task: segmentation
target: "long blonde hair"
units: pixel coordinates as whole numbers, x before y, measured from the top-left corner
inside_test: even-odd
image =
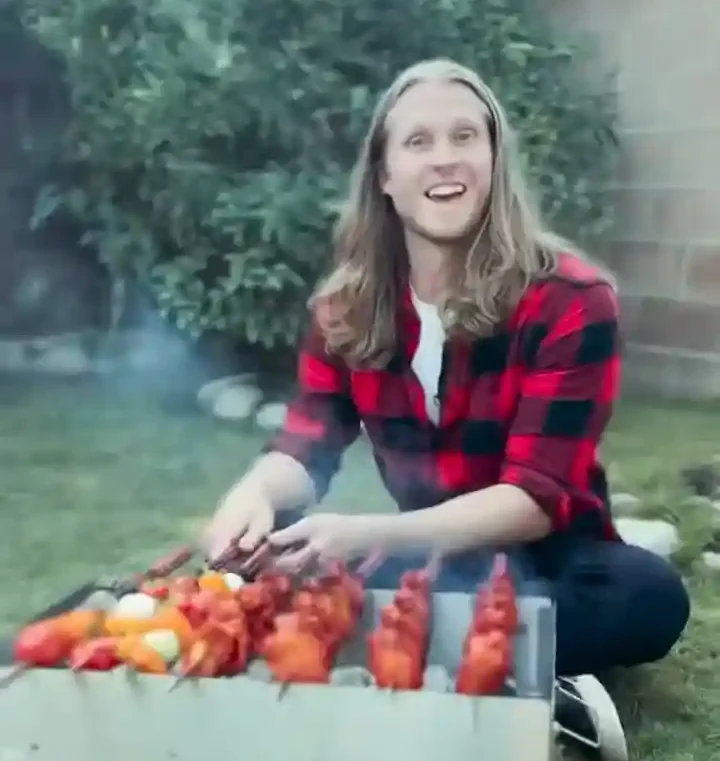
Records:
[[[490,195],[482,222],[464,261],[455,262],[455,271],[449,274],[449,294],[441,311],[446,330],[478,337],[487,335],[508,316],[530,283],[555,271],[559,252],[569,250],[569,244],[543,227],[540,216],[530,197],[521,169],[513,134],[504,110],[491,90],[472,70],[444,58],[417,63],[401,73],[380,98],[351,177],[350,192],[334,232],[334,268],[309,300],[324,335],[328,351],[345,359],[351,366],[382,367],[397,349],[396,320],[401,283],[407,276],[407,257],[401,221],[381,189],[380,180],[386,144],[386,121],[389,113],[402,94],[418,83],[439,80],[465,84],[488,109],[494,153]]]

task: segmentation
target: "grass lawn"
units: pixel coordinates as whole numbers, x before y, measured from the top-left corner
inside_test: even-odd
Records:
[[[178,540],[186,540],[212,510],[216,499],[256,454],[265,436],[214,422],[199,415],[164,412],[152,394],[82,385],[13,384],[0,384],[0,536],[4,545],[0,558],[0,627],[6,631],[76,584],[101,574],[138,570]],[[712,532],[713,512],[684,502],[676,474],[683,465],[707,460],[720,452],[720,406],[655,405],[626,402],[621,406],[604,448],[615,491],[630,491],[643,499],[647,513],[676,520],[686,541],[681,557],[695,601],[692,625],[676,654],[657,667],[639,670],[623,679],[617,695],[631,736],[632,758],[659,761],[718,761],[720,755],[720,577],[691,564]],[[327,501],[335,510],[386,510],[392,505],[383,491],[366,447],[361,442],[347,454],[344,469]]]

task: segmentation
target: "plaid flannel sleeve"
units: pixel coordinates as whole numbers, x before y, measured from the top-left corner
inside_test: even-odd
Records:
[[[613,289],[604,282],[580,288],[549,284],[544,299],[526,333],[526,366],[521,383],[522,397],[510,429],[500,482],[514,485],[527,492],[551,518],[555,530],[564,531],[585,511],[602,509],[602,503],[592,491],[590,481],[599,442],[610,417],[618,391],[620,371],[620,346],[617,299]]]
[[[349,371],[344,362],[328,355],[322,334],[313,322],[299,354],[297,373],[298,392],[289,406],[283,428],[264,446],[264,452],[279,452],[288,455],[304,466],[313,481],[318,501],[322,499],[328,491],[331,480],[339,468],[343,452],[359,436],[360,420],[349,392]]]

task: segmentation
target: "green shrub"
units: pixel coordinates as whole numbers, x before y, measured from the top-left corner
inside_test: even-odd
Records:
[[[563,232],[585,241],[600,234],[609,220],[603,193],[612,154],[613,103],[599,83],[588,85],[577,75],[585,60],[578,51],[556,43],[542,19],[521,0],[285,0],[268,4],[252,0],[25,0],[25,25],[62,60],[75,112],[59,151],[62,182],[41,192],[32,224],[38,225],[61,208],[79,217],[87,232],[85,237],[118,278],[137,278],[150,286],[158,307],[182,328],[198,334],[212,328],[267,347],[294,345],[304,320],[306,295],[326,266],[334,204],[344,195],[348,170],[368,121],[376,93],[402,68],[424,57],[451,56],[478,69],[494,85],[523,139],[528,166],[540,190],[544,208]]]

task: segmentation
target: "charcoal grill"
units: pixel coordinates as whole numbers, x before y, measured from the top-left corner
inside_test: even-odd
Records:
[[[555,638],[554,607],[550,599],[540,596],[519,597],[521,629],[514,644],[514,682],[499,696],[472,698],[444,691],[436,676],[443,668],[451,675],[458,662],[463,639],[471,618],[472,596],[440,592],[433,595],[433,626],[429,658],[429,685],[421,691],[394,693],[368,687],[337,684],[282,687],[253,676],[192,681],[169,692],[172,677],[134,675],[122,669],[108,673],[75,673],[62,669],[28,671],[0,693],[0,761],[198,761],[202,759],[241,758],[253,761],[381,761],[548,761],[551,757]],[[346,670],[365,663],[364,640],[361,636],[342,651],[336,667]],[[374,625],[379,608],[391,600],[392,592],[368,590],[363,631]],[[98,585],[87,585],[43,614],[54,614],[78,605]],[[8,647],[4,648],[0,678],[12,671]]]

